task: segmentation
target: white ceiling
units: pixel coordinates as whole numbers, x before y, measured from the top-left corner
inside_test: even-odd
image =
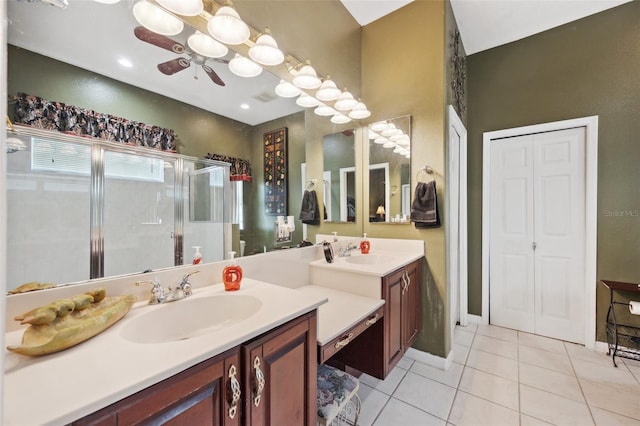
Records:
[[[276,97],[273,90],[279,79],[265,71],[259,78],[247,79],[234,76],[223,63],[207,62],[227,84],[223,87],[213,84],[203,72],[194,66],[170,76],[165,76],[157,70],[156,65],[180,56],[139,40],[133,34],[133,28],[138,25],[131,13],[132,0],[125,0],[113,5],[86,0],[69,0],[69,7],[63,10],[43,3],[9,0],[7,6],[9,43],[183,102],[250,125],[257,124],[300,111],[294,100]],[[452,5],[466,53],[471,54],[510,42],[629,1],[625,0],[451,0]],[[413,0],[340,0],[358,23],[363,26],[404,6]],[[122,56],[134,63],[132,68],[124,68],[116,63]],[[184,43],[192,31],[186,30],[172,39]],[[250,110],[241,110],[240,103],[250,104]]]

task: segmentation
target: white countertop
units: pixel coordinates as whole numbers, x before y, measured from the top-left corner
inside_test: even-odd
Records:
[[[365,297],[321,286],[309,285],[298,288],[297,290],[312,297],[326,297],[329,301],[318,308],[318,326],[317,339],[319,345],[324,345],[342,334],[355,324],[366,318],[374,312],[386,302],[382,299]]]
[[[154,309],[162,309],[164,305],[148,306],[145,301],[136,303],[127,315],[109,329],[82,344],[55,354],[33,358],[9,352],[5,352],[4,398],[2,424],[6,426],[25,425],[66,424],[91,413],[253,338],[290,320],[315,309],[327,301],[326,294],[310,291],[299,291],[245,278],[239,291],[232,293],[224,292],[223,285],[219,284],[195,290],[191,299],[222,294],[232,296],[241,294],[254,296],[262,300],[262,306],[254,315],[243,321],[227,326],[214,333],[185,340],[164,343],[144,344],[130,342],[121,336],[120,330],[128,321]],[[6,345],[18,345],[21,341],[23,330],[6,333]]]
[[[387,275],[395,270],[416,260],[424,256],[424,252],[410,251],[401,251],[393,250],[375,249],[366,254],[354,253],[346,257],[335,257],[333,263],[329,263],[324,259],[316,260],[310,263],[310,267],[324,268],[324,269],[355,273],[380,277]],[[376,263],[352,263],[353,260],[360,257],[367,257],[371,259],[375,259]]]

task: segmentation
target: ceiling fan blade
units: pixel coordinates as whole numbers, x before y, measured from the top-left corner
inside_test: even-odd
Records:
[[[137,26],[134,30],[135,36],[142,41],[146,42],[178,54],[182,54],[185,50],[183,45],[169,38],[151,31],[142,26]]]
[[[172,75],[178,72],[190,67],[190,61],[184,58],[178,58],[162,63],[157,66],[162,73],[166,75]]]
[[[207,65],[202,65],[202,67],[205,72],[215,84],[222,86],[225,86],[225,84],[215,71],[212,68]]]

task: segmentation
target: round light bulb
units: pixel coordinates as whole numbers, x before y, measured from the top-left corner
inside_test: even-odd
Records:
[[[176,35],[183,31],[184,26],[183,22],[155,5],[145,0],[142,0],[133,5],[132,12],[136,20],[144,27],[156,33],[163,35]]]
[[[275,40],[271,35],[267,28],[264,33],[258,37],[254,46],[250,47],[248,52],[251,59],[260,64],[268,66],[273,66],[281,64],[284,60],[284,53],[279,49]]]
[[[237,45],[242,44],[249,40],[250,35],[250,31],[247,25],[240,17],[234,8],[230,6],[222,6],[208,22],[207,28],[211,36],[223,43],[231,45]]]
[[[197,31],[190,36],[187,41],[188,46],[195,52],[203,56],[214,58],[220,58],[226,56],[228,52],[228,48],[224,45],[206,34]]]
[[[251,60],[236,53],[233,59],[228,64],[230,71],[239,76],[249,78],[258,76],[262,71],[262,67]]]
[[[202,0],[156,0],[159,5],[172,12],[180,15],[189,16],[195,16],[202,12],[203,8],[203,4]]]

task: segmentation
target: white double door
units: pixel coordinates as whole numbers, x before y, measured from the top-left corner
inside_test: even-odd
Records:
[[[585,335],[585,127],[578,128],[513,137],[491,141],[490,200],[490,257],[489,261],[490,297],[490,323],[514,329],[583,344]]]

